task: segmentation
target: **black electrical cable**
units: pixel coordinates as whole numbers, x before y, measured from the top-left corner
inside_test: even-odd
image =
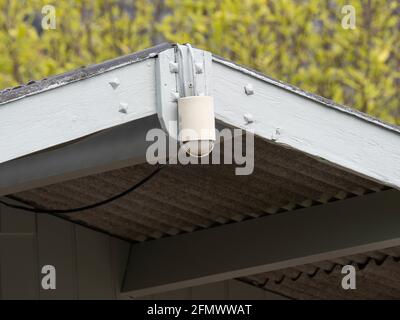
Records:
[[[160,171],[164,167],[159,167],[145,178],[138,182],[128,189],[110,198],[103,200],[99,202],[88,205],[81,207],[69,209],[51,209],[41,208],[31,205],[30,204],[31,208],[19,205],[13,204],[0,200],[0,203],[8,207],[35,213],[44,214],[61,214],[74,213],[96,208],[114,201],[132,192],[144,184],[148,181]],[[14,196],[8,196],[8,198],[22,202],[21,200]]]

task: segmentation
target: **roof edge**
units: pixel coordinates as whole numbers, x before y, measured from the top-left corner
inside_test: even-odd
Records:
[[[96,64],[91,65],[46,78],[38,81],[30,81],[26,84],[15,87],[0,90],[0,107],[4,104],[66,85],[75,82],[89,78],[100,74],[157,56],[161,52],[174,47],[177,44],[166,42],[134,53],[112,59]],[[243,73],[280,88],[339,111],[395,132],[400,134],[400,127],[386,122],[351,107],[339,104],[331,100],[310,92],[305,91],[295,86],[268,76],[256,70],[244,66],[226,59],[220,56],[213,54],[213,61],[219,63]]]
[[[400,127],[395,125],[390,124],[351,107],[339,104],[331,100],[310,92],[305,91],[295,86],[270,77],[260,72],[236,63],[219,56],[213,54],[213,61],[219,63],[262,81],[298,95],[323,105],[363,120],[400,134]]]
[[[172,48],[174,45],[170,43],[163,43],[147,49],[123,56],[95,64],[80,68],[37,81],[31,81],[26,84],[11,88],[7,88],[0,91],[0,106],[7,103],[18,100],[53,89],[75,82],[86,79],[112,70],[155,57],[162,51]]]

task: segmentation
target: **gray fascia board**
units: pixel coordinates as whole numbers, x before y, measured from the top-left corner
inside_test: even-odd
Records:
[[[64,85],[58,84],[48,88],[44,91],[36,91],[29,96],[20,96],[0,106],[0,164],[5,162],[78,140],[86,136],[136,120],[156,113],[155,57],[149,57],[145,59],[114,68],[89,77],[74,81],[70,81]],[[115,82],[120,84],[114,88],[111,84]]]
[[[369,115],[358,110],[345,105],[341,105],[329,99],[323,97],[316,94],[305,91],[297,87],[279,80],[270,77],[260,72],[225,59],[217,55],[213,55],[213,62],[221,64],[234,69],[241,73],[246,74],[287,91],[326,106],[326,107],[333,108],[339,111],[356,117],[395,132],[400,133],[400,127],[385,122],[375,117]]]
[[[69,84],[86,79],[120,68],[151,58],[155,58],[159,53],[173,47],[175,45],[168,43],[165,43],[137,52],[109,60],[101,63],[83,67],[58,75],[53,76],[37,81],[31,81],[26,84],[11,88],[0,90],[0,106],[10,102],[25,98],[50,90],[56,89]]]

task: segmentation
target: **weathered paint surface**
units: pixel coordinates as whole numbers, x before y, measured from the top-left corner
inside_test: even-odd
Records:
[[[145,60],[156,57],[158,53],[171,48],[173,45],[169,43],[163,43],[156,46],[137,52],[106,61],[101,63],[88,66],[84,66],[75,70],[36,81],[30,81],[26,84],[11,88],[7,88],[0,91],[0,106],[7,103],[25,98],[34,95],[61,87],[69,84],[75,82],[90,78],[95,76]]]
[[[145,151],[152,142],[146,142],[146,132],[151,128],[159,127],[158,118],[154,115],[127,123],[86,137],[74,143],[66,145],[61,148],[55,148],[11,161],[0,164],[0,196],[10,194],[80,177],[145,162]]]
[[[0,106],[0,163],[71,141],[99,131],[156,113],[154,72],[155,59],[149,59],[101,74],[95,77],[77,82],[32,96],[28,99],[22,99]],[[108,82],[116,77],[120,80],[120,84],[115,91]],[[119,112],[121,102],[127,105],[127,113]]]
[[[327,99],[323,97],[303,90],[299,88],[284,82],[274,79],[254,70],[245,67],[224,59],[218,56],[214,55],[213,57],[213,61],[220,64],[224,65],[237,71],[275,86],[291,92],[298,95],[311,100],[322,104],[326,106],[370,122],[381,126],[394,131],[400,133],[400,127],[389,124],[378,119],[361,112],[353,108],[338,104],[331,100]],[[250,83],[245,86],[251,85]]]
[[[281,85],[276,84],[265,78],[253,72],[246,72],[226,63],[215,61],[213,65],[214,81],[215,113],[217,119],[231,125],[247,130],[251,130],[256,134],[265,139],[306,153],[319,159],[393,187],[400,189],[400,130],[380,122],[354,111],[327,105],[310,95],[306,97],[305,93],[297,94]],[[252,84],[255,94],[248,96],[245,92],[244,87],[248,82]],[[243,117],[251,112],[253,122],[249,124]]]

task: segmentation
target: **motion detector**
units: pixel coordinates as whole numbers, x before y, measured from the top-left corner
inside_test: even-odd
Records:
[[[214,111],[213,98],[209,96],[189,96],[178,99],[179,138],[181,143],[181,148],[190,155],[196,157],[203,157],[209,155],[214,148],[215,134],[215,128]]]
[[[184,47],[177,44],[178,58],[178,78],[181,89],[180,92],[180,98],[178,98],[178,136],[183,150],[190,155],[196,157],[203,157],[209,155],[214,148],[215,134],[214,105],[212,97],[198,93],[196,82],[196,75],[202,72],[202,67],[195,63],[195,59],[193,50],[190,44],[186,44],[188,66],[187,70],[191,78],[187,83],[185,82],[184,53]],[[189,90],[191,95],[187,94]]]

